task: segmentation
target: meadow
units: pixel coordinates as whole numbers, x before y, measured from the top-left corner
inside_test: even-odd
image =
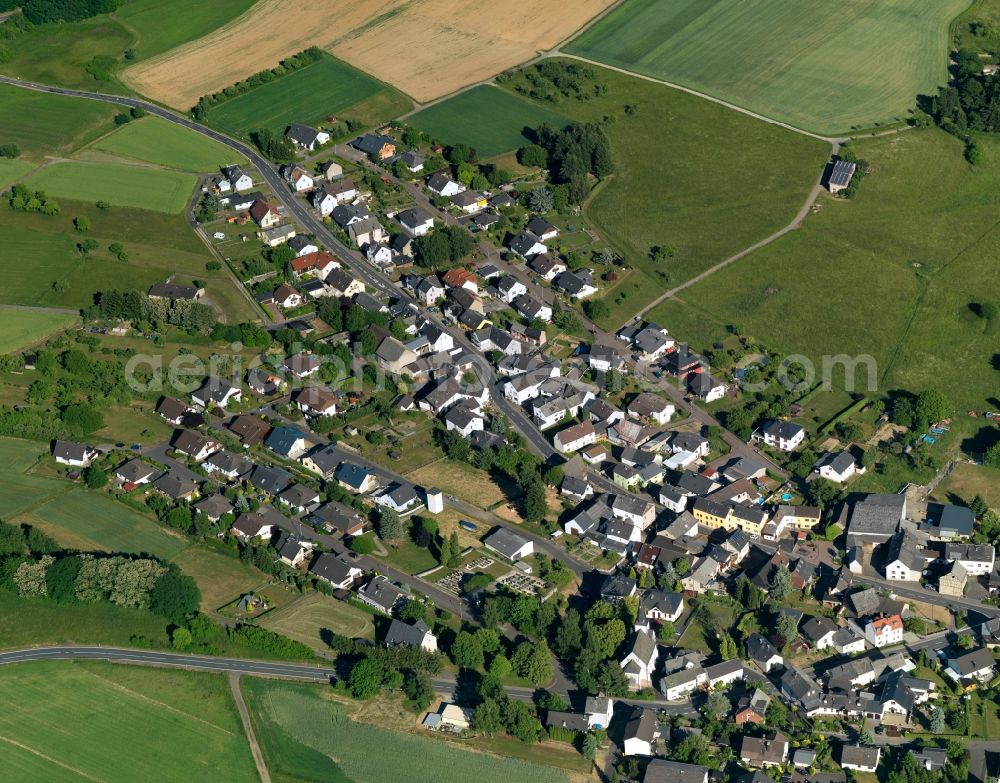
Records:
[[[830,134],[905,118],[918,94],[932,92],[946,80],[950,22],[968,6],[968,0],[943,0],[934,4],[921,0],[848,0],[836,4],[818,0],[801,0],[793,4],[778,0],[628,0],[564,47],[567,52],[689,87],[805,129]]]
[[[470,779],[493,780],[531,780],[540,783],[563,783],[568,776],[560,770],[516,759],[500,757],[463,749],[444,741],[386,729],[353,721],[342,706],[326,698],[322,688],[265,680],[244,679],[241,683],[251,712],[256,734],[271,773],[280,779],[370,783],[413,778],[414,759],[419,759],[420,769],[433,770],[433,779],[439,783],[465,783]],[[380,753],[372,753],[371,748],[380,748]]]
[[[74,151],[96,136],[113,128],[112,121],[115,111],[109,104],[37,92],[6,85],[0,85],[0,123],[2,143],[13,142],[20,147],[22,155],[18,162],[28,159],[39,163],[45,155],[64,156]],[[0,165],[9,165],[7,161],[0,160]]]
[[[650,316],[699,350],[707,348],[731,325],[778,351],[804,354],[819,365],[823,355],[873,356],[878,366],[877,391],[940,389],[962,410],[995,407],[998,373],[996,354],[1000,325],[977,316],[977,304],[995,299],[1000,287],[1000,269],[995,262],[995,246],[1000,237],[996,216],[1000,203],[1000,141],[990,138],[977,139],[985,161],[973,168],[964,160],[962,142],[933,128],[851,143],[857,155],[869,161],[873,169],[852,200],[822,197],[818,214],[810,215],[801,228],[704,280],[654,310]]]
[[[7,307],[0,307],[0,354],[7,354],[33,345],[43,340],[50,335],[74,325],[79,324],[80,320],[77,315],[15,309]]]
[[[407,118],[406,123],[445,143],[464,142],[475,148],[480,159],[492,158],[517,149],[529,143],[529,138],[524,135],[523,129],[534,129],[545,123],[558,128],[571,122],[568,117],[559,112],[491,85],[482,85],[461,93],[453,98],[429,107]]]
[[[187,173],[116,163],[96,163],[75,161],[53,163],[40,169],[25,179],[25,183],[54,197],[93,202],[102,200],[116,206],[132,207],[173,214],[182,212],[194,190],[197,178]]]
[[[371,615],[356,607],[323,594],[316,592],[298,598],[291,603],[265,615],[260,622],[263,627],[304,643],[320,653],[329,653],[330,648],[323,638],[323,631],[327,630],[352,638],[374,639],[374,628]]]
[[[198,173],[217,171],[221,166],[247,162],[242,155],[203,135],[194,132],[158,117],[148,116],[140,120],[131,122],[89,145],[88,149],[116,157],[142,161],[177,170]]]
[[[349,65],[329,57],[324,57],[315,63],[258,87],[209,110],[207,117],[209,123],[243,136],[254,130],[265,127],[282,134],[290,123],[314,123],[333,115],[370,124],[389,119],[409,109],[411,103],[399,93]]]
[[[230,22],[251,8],[256,0],[215,0],[209,3],[202,0],[130,0],[115,11],[114,17],[135,33],[136,38],[131,47],[134,51],[133,63],[162,53],[182,44],[206,35]]]
[[[13,183],[34,168],[34,165],[22,159],[12,159],[4,158],[0,160],[0,188],[4,188]]]
[[[251,783],[258,779],[243,730],[223,676],[91,663],[53,662],[20,663],[0,670],[0,691],[6,703],[19,705],[0,716],[0,744],[4,746],[5,779],[15,783],[39,780],[100,780],[112,783],[138,780],[179,781],[215,781],[223,768],[229,781]]]
[[[611,246],[633,269],[615,285],[606,287],[603,297],[611,312],[601,325],[617,328],[667,288],[685,280],[776,231],[792,219],[819,178],[829,154],[829,147],[824,143],[684,93],[651,82],[595,67],[595,80],[608,86],[605,95],[589,101],[561,100],[558,111],[579,122],[598,122],[607,117],[614,118],[605,127],[612,145],[617,172],[598,187],[584,207],[584,217],[603,239],[597,246]],[[648,258],[651,246],[671,247],[674,256],[658,265]]]

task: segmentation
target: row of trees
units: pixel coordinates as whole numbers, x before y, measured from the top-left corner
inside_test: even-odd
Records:
[[[121,0],[17,0],[12,7],[20,6],[22,13],[27,20],[34,24],[41,24],[57,22],[71,22],[83,20],[100,14],[111,13],[119,7]]]
[[[8,203],[11,208],[19,211],[36,212],[50,216],[59,214],[60,208],[57,202],[46,195],[44,191],[32,189],[23,184],[17,184],[11,189]]]
[[[192,333],[211,334],[217,322],[215,311],[212,307],[190,300],[168,300],[160,298],[152,298],[140,291],[133,290],[127,291],[111,290],[98,293],[96,306],[87,310],[87,316],[91,318],[102,318],[112,320],[128,320],[138,323],[150,323],[156,328],[161,325],[173,326]]]

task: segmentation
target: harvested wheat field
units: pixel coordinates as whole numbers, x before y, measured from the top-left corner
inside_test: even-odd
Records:
[[[171,106],[187,110],[201,97],[274,65],[284,57],[315,45],[400,89],[420,102],[428,101],[487,78],[562,43],[595,16],[614,4],[615,0],[504,0],[502,10],[481,0],[360,0],[346,4],[338,0],[261,0],[244,15],[211,34],[128,68],[121,78],[136,91]]]

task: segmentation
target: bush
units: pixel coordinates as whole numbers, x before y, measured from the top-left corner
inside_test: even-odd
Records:
[[[16,158],[20,156],[21,152],[19,146],[14,143],[6,143],[4,144],[0,144],[0,157],[5,158]]]
[[[349,548],[358,554],[365,555],[371,554],[375,548],[373,535],[369,534],[365,534],[358,536],[353,536],[348,543]]]

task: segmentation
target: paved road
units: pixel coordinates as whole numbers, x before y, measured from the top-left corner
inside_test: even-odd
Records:
[[[945,607],[953,611],[957,609],[970,610],[989,617],[1000,617],[1000,608],[967,598],[944,596],[932,590],[927,590],[918,586],[914,587],[900,582],[887,580],[881,577],[869,575],[851,575],[851,581],[874,586],[891,592],[902,597]]]

